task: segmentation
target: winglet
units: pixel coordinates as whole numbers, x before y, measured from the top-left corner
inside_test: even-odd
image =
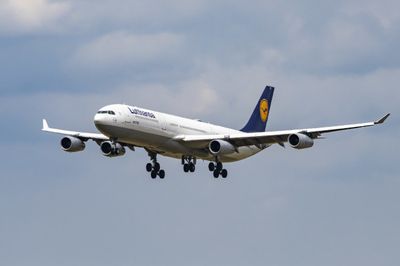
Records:
[[[47,123],[46,119],[43,119],[42,121],[43,125],[42,130],[46,130],[49,129],[48,123]]]
[[[386,119],[390,116],[390,113],[387,114],[383,117],[377,121],[374,122],[374,124],[380,124],[384,123]]]

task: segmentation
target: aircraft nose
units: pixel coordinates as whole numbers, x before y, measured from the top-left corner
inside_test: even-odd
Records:
[[[100,124],[102,120],[101,117],[101,115],[97,114],[94,116],[94,123],[96,124]]]

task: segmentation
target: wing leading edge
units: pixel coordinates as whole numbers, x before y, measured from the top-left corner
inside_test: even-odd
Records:
[[[315,128],[303,129],[298,129],[279,131],[262,132],[252,133],[223,134],[211,135],[179,135],[174,139],[187,143],[194,142],[199,143],[204,142],[205,145],[208,145],[209,141],[217,139],[221,139],[226,140],[230,142],[234,145],[238,147],[243,146],[265,144],[278,144],[283,145],[284,142],[287,142],[289,135],[298,133],[303,134],[308,136],[313,139],[319,138],[322,134],[334,132],[359,128],[368,127],[384,123],[386,119],[390,116],[390,112],[380,119],[375,121],[363,123],[352,124],[335,126]]]
[[[60,129],[50,128],[45,118],[42,121],[43,124],[42,131],[70,136],[78,138],[84,140],[92,139],[93,140],[109,140],[109,138],[103,134],[95,133],[80,132],[65,130]]]

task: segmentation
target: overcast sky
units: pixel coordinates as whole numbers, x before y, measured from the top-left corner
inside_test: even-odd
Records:
[[[214,1],[58,0],[0,0],[0,108],[2,120],[0,144],[0,264],[9,266],[98,265],[275,265],[279,266],[300,265],[390,265],[400,265],[400,181],[399,152],[400,120],[398,116],[400,97],[400,3],[393,0],[367,1]],[[184,174],[178,160],[159,158],[167,173],[166,180],[152,180],[144,169],[149,157],[144,151],[129,152],[122,158],[104,158],[95,142],[89,142],[84,153],[67,154],[59,149],[60,136],[41,133],[41,118],[47,118],[51,126],[84,131],[96,131],[92,117],[101,106],[113,103],[126,103],[192,118],[199,118],[234,128],[241,128],[247,121],[266,83],[276,87],[268,128],[273,130],[331,125],[374,120],[391,111],[392,115],[383,126],[328,135],[311,149],[300,151],[274,146],[249,159],[226,166],[230,174],[228,180],[214,179],[207,169],[207,163],[199,161],[195,174]]]

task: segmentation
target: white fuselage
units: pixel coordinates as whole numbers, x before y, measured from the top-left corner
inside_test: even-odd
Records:
[[[207,123],[197,120],[189,119],[132,106],[120,104],[106,106],[100,109],[94,118],[94,122],[99,131],[112,139],[135,146],[143,147],[150,151],[166,156],[177,158],[184,156],[194,156],[201,159],[208,160],[215,160],[215,156],[210,153],[207,147],[202,143],[191,143],[190,145],[177,140],[177,136],[184,135],[202,135],[227,134],[242,133],[239,131]],[[265,148],[252,145],[248,146],[239,147],[236,152],[230,154],[218,155],[218,160],[225,162],[230,162],[243,159],[255,154]]]

